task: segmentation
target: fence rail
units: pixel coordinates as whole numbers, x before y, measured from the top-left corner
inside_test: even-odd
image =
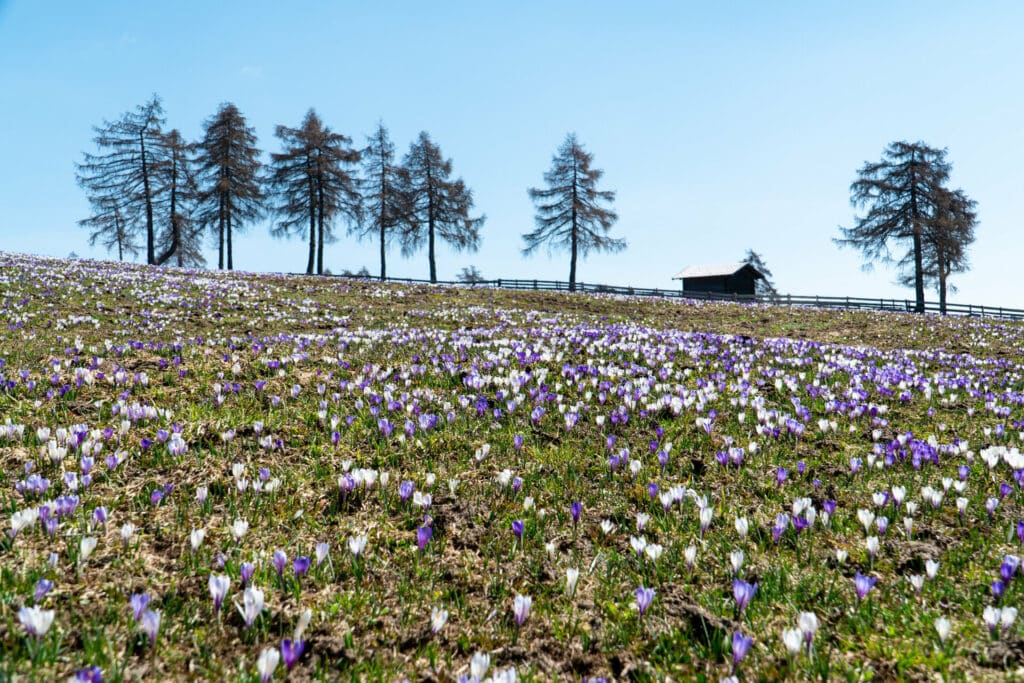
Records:
[[[845,309],[908,312],[915,312],[915,301],[909,299],[791,295],[748,295],[684,291],[671,289],[629,287],[577,282],[573,291],[566,281],[530,279],[509,279],[479,280],[474,282],[452,281],[439,281],[432,283],[428,280],[388,277],[387,282],[414,284],[429,284],[483,288],[495,288],[517,290],[566,292],[570,291],[635,296],[649,296],[696,300]],[[947,303],[944,310],[947,315],[975,317],[981,316],[1012,320],[1024,320],[1024,309],[980,305]],[[925,301],[925,313],[942,313],[940,303],[935,301]],[[342,277],[377,280],[355,275],[336,275]]]

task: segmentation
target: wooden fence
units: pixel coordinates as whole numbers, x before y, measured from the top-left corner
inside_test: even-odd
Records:
[[[790,295],[750,295],[692,292],[670,289],[627,287],[577,282],[574,290],[580,292],[636,296],[649,296],[696,300],[828,308],[909,312],[914,312],[916,301],[908,299]],[[389,277],[385,281],[414,284],[430,284],[483,288],[496,288],[517,290],[571,292],[568,281],[528,279],[506,279],[482,280],[470,283],[458,281],[439,281],[433,284],[428,280]],[[947,303],[946,310],[947,315],[992,317],[1010,320],[1024,320],[1024,309],[980,305]],[[938,301],[925,301],[925,312],[938,314],[942,311]],[[342,277],[363,277],[351,275],[338,275]]]

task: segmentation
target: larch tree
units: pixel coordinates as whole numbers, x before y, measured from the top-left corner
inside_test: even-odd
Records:
[[[246,225],[262,217],[265,198],[260,178],[261,172],[260,154],[254,129],[248,126],[245,118],[233,103],[222,103],[216,114],[205,121],[203,139],[198,143],[197,180],[199,188],[199,214],[203,223],[209,227],[218,246],[218,269],[233,270],[232,238],[234,233],[243,231]]]
[[[154,94],[149,101],[115,121],[106,121],[95,129],[94,142],[99,150],[98,154],[85,153],[83,162],[77,165],[77,181],[86,191],[92,208],[111,207],[111,199],[115,202],[128,225],[134,225],[137,220],[145,231],[146,264],[155,264],[157,259],[157,242],[155,210],[157,188],[154,176],[156,169],[166,158],[162,128],[164,121],[162,105],[158,96]]]
[[[109,252],[116,251],[119,261],[123,261],[126,255],[134,257],[139,254],[138,237],[138,224],[130,220],[130,213],[126,212],[120,199],[115,195],[100,195],[89,198],[92,209],[92,216],[79,221],[79,225],[90,229],[89,244],[94,247],[98,242]]]
[[[160,250],[154,262],[158,265],[171,263],[180,267],[205,265],[205,259],[202,254],[202,226],[196,219],[196,207],[199,194],[195,179],[194,165],[195,145],[187,142],[176,129],[164,134],[163,147],[167,155],[155,169],[154,177],[157,185],[156,202],[163,225],[159,238]]]
[[[771,271],[767,266],[765,261],[762,255],[752,249],[748,249],[741,262],[753,266],[763,277],[755,282],[755,294],[765,296],[774,296],[778,294],[773,281],[773,275]]]
[[[526,244],[521,252],[528,257],[542,245],[546,245],[549,254],[553,249],[568,249],[570,253],[569,290],[576,291],[577,260],[593,252],[620,252],[628,246],[624,239],[610,237],[608,233],[618,217],[615,212],[604,206],[614,202],[616,192],[596,189],[603,170],[591,168],[594,156],[585,150],[574,134],[570,132],[554,156],[551,168],[544,175],[546,189],[530,188],[528,192],[536,207],[535,230],[522,236]]]
[[[925,228],[922,241],[923,257],[923,273],[926,286],[934,287],[939,296],[940,313],[946,314],[948,293],[957,289],[948,283],[951,275],[968,271],[969,265],[967,249],[975,240],[975,228],[977,224],[976,202],[968,197],[962,189],[944,190],[940,193],[935,213]],[[913,286],[914,280],[912,253],[908,252],[899,264],[902,269],[900,283],[906,286]]]
[[[840,229],[843,237],[834,240],[841,246],[851,246],[861,251],[869,269],[872,261],[893,262],[889,243],[909,244],[908,256],[912,271],[916,302],[915,311],[921,313],[925,311],[925,237],[934,216],[938,214],[950,169],[945,150],[934,149],[921,142],[896,141],[887,147],[880,162],[867,162],[858,172],[858,177],[851,185],[851,204],[857,209],[867,209],[866,214],[857,218],[854,227]]]
[[[386,262],[387,248],[398,228],[408,217],[408,201],[407,197],[408,173],[395,159],[395,148],[383,123],[379,123],[376,132],[366,138],[368,145],[362,152],[362,176],[360,185],[362,190],[362,220],[356,230],[360,239],[375,239],[379,241],[380,257],[380,280],[386,280]]]
[[[274,212],[278,219],[270,229],[274,238],[298,235],[310,241],[306,274],[323,274],[323,246],[333,240],[333,223],[339,216],[358,221],[360,199],[355,178],[348,169],[359,161],[359,152],[351,148],[351,138],[332,131],[324,125],[314,111],[310,110],[299,128],[277,127],[275,134],[282,142],[283,150],[273,154],[269,180]]]
[[[426,243],[428,252],[430,282],[437,282],[436,243],[440,238],[456,251],[477,251],[480,243],[480,229],[485,220],[484,216],[470,217],[474,204],[472,193],[461,178],[451,180],[452,164],[450,159],[444,159],[440,149],[424,130],[411,145],[402,163],[407,175],[404,190],[406,212],[402,220],[401,236],[403,255],[410,256]]]

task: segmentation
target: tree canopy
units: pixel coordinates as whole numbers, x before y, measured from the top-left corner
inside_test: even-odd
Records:
[[[575,291],[578,256],[586,257],[592,251],[620,252],[627,247],[625,239],[609,237],[608,233],[618,217],[614,211],[604,206],[614,202],[615,192],[596,189],[604,171],[590,167],[594,156],[584,149],[574,134],[569,133],[553,158],[551,168],[544,175],[546,189],[530,188],[527,192],[536,205],[535,230],[522,236],[526,245],[522,251],[523,255],[531,255],[542,245],[546,245],[549,252],[555,249],[568,249],[570,253],[569,288]]]

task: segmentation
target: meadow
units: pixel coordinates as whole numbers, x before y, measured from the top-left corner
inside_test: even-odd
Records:
[[[0,645],[0,680],[155,680],[592,681],[603,680],[1000,680],[1020,676],[1024,647],[1017,610],[1022,588],[1024,437],[1024,326],[992,320],[691,302],[661,299],[400,285],[344,279],[182,270],[0,254]]]

